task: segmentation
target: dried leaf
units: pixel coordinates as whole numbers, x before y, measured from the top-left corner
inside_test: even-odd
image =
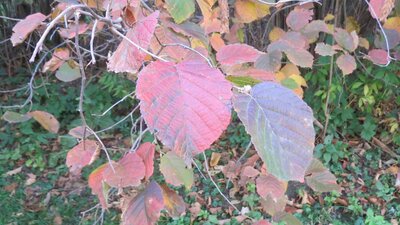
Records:
[[[48,71],[54,72],[55,71],[66,61],[70,58],[70,52],[68,48],[57,48],[54,52],[51,59],[44,64],[42,72],[44,73]]]
[[[186,168],[185,161],[184,163],[183,159],[173,152],[168,152],[168,153],[164,155],[161,159],[160,164],[160,169],[165,178],[166,182],[176,186],[184,185],[187,189],[190,189],[194,181],[194,175],[192,169],[190,169]]]
[[[53,133],[58,133],[59,128],[60,126],[58,120],[51,114],[47,112],[41,111],[33,111],[29,113],[28,114],[28,115],[33,117],[43,128]]]
[[[15,46],[21,43],[27,38],[29,34],[35,30],[46,18],[46,16],[40,13],[36,13],[26,17],[26,18],[18,22],[13,28],[13,33],[10,39],[13,45],[14,46]]]
[[[75,37],[77,34],[78,32],[78,35],[81,34],[85,33],[88,29],[89,27],[89,25],[83,22],[79,23],[78,28],[77,29],[77,25],[74,23],[75,24],[70,24],[68,28],[60,28],[59,32],[60,36],[67,39],[71,39]]]
[[[210,166],[213,167],[217,165],[218,165],[218,163],[221,157],[221,153],[213,152],[212,152],[210,160]]]
[[[305,174],[309,176],[306,177],[306,182],[314,191],[323,192],[327,192],[336,191],[340,192],[341,188],[336,182],[336,177],[326,168],[323,165],[319,160],[315,159],[313,159],[313,160],[310,164]]]
[[[243,176],[251,178],[258,176],[260,172],[253,167],[251,166],[248,166],[244,167],[241,173],[241,176]]]
[[[19,123],[24,122],[32,118],[32,117],[29,113],[27,114],[21,114],[14,112],[10,111],[6,111],[2,116],[2,119],[10,123]]]
[[[75,175],[80,175],[82,168],[94,162],[98,157],[100,152],[100,148],[96,141],[90,140],[84,140],[70,150],[67,155],[66,160],[66,164],[69,168],[70,172],[74,174]]]
[[[170,189],[166,184],[160,186],[163,192],[164,204],[167,211],[170,216],[174,218],[180,217],[185,211],[186,210],[186,206],[184,201],[181,196],[177,194],[174,190]]]
[[[261,175],[257,178],[256,183],[257,192],[261,197],[265,198],[269,195],[270,196],[275,200],[279,199],[280,198],[285,194],[287,187],[287,183],[281,181],[274,176],[270,174],[266,175]]]

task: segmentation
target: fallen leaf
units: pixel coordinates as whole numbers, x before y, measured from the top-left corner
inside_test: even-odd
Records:
[[[33,117],[43,128],[53,133],[58,133],[58,132],[60,125],[57,119],[51,114],[47,112],[41,111],[31,111],[33,112],[29,112],[28,115]]]
[[[213,152],[212,152],[210,160],[210,166],[213,167],[217,165],[218,165],[218,163],[221,157],[221,153]]]

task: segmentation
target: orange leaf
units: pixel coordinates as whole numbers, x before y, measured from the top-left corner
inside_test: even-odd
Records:
[[[164,202],[166,209],[170,216],[175,218],[181,216],[181,214],[185,212],[186,208],[185,202],[183,201],[182,197],[178,195],[175,191],[171,189],[165,184],[164,183],[161,187],[163,194]]]
[[[31,116],[38,122],[40,123],[43,128],[53,133],[58,133],[59,128],[60,126],[58,120],[51,114],[47,112],[41,111],[33,111],[29,113],[27,113]]]

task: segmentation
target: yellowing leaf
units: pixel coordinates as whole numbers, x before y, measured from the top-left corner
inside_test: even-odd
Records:
[[[324,21],[329,22],[327,21],[331,21],[336,17],[334,15],[329,13],[330,14],[328,14],[324,17]]]
[[[365,49],[369,49],[370,47],[369,41],[365,38],[360,37],[359,40],[359,46],[365,48]]]
[[[178,186],[183,185],[188,189],[191,187],[194,181],[194,175],[192,170],[187,168],[183,159],[179,157],[176,153],[170,151],[161,158],[160,167],[160,169],[165,178],[166,182],[167,182],[173,185]]]
[[[237,0],[235,3],[235,9],[239,20],[244,23],[250,23],[254,21],[262,18],[270,14],[270,6],[267,4],[263,4],[256,1],[248,0]]]
[[[179,24],[186,20],[194,13],[195,9],[195,5],[194,0],[166,0],[165,3],[168,11],[174,19],[175,22]]]
[[[221,157],[221,153],[213,152],[212,153],[210,161],[210,166],[213,167],[217,165],[218,165],[218,163]]]
[[[165,184],[164,183],[161,187],[163,194],[164,204],[167,211],[170,216],[175,218],[180,217],[182,213],[184,213],[186,208],[185,203],[182,198],[182,197],[178,195],[175,191],[171,189]]]
[[[70,52],[68,48],[57,48],[54,52],[51,59],[45,63],[45,64],[42,71],[44,73],[48,71],[54,72],[55,71],[67,60],[68,60],[70,56]]]
[[[305,79],[300,75],[292,74],[294,75],[291,75],[288,77],[292,79],[300,86],[308,87],[307,86]]]
[[[353,16],[348,16],[350,17],[346,17],[345,22],[345,30],[351,33],[352,31],[356,31],[356,33],[359,33],[360,29],[360,26],[357,21]]]
[[[269,40],[272,42],[279,40],[285,33],[286,32],[282,29],[278,27],[275,27],[270,31],[269,36]]]
[[[33,111],[29,113],[27,113],[31,116],[38,122],[40,123],[43,128],[53,133],[58,133],[59,128],[60,126],[58,120],[51,114],[47,112],[41,111]]]
[[[400,17],[393,17],[389,18],[386,22],[385,21],[384,28],[389,29],[395,30],[400,33]]]

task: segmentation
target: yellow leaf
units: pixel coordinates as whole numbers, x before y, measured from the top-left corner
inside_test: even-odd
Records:
[[[369,49],[370,45],[368,40],[365,38],[360,37],[359,40],[359,46],[365,48],[365,49]]]
[[[274,27],[269,34],[269,40],[272,42],[276,41],[282,37],[285,33],[286,32],[282,29],[278,27]]]
[[[356,33],[359,33],[360,29],[360,27],[358,23],[354,17],[352,16],[348,16],[350,17],[346,17],[345,22],[345,26],[346,32],[347,30],[350,34],[352,31],[356,31]]]
[[[282,80],[286,79],[286,75],[282,72],[280,71],[276,73],[276,79],[278,83],[279,81],[279,84]]]
[[[296,83],[300,85],[298,86],[302,86],[307,87],[307,85],[305,79],[300,75],[292,74],[294,75],[290,75],[289,78],[293,78],[291,79],[295,80]]]
[[[213,152],[211,156],[210,162],[210,166],[213,167],[217,165],[218,165],[218,163],[221,157],[221,154],[216,152]]]
[[[329,14],[326,15],[324,19],[325,22],[331,21],[336,17],[334,15],[329,13]]]
[[[395,30],[400,33],[400,17],[392,17],[388,19],[387,20],[384,25],[384,28],[389,29]]]
[[[240,21],[244,23],[250,23],[258,19],[260,19],[270,14],[270,6],[266,4],[261,3],[250,0],[237,0],[235,4],[235,6],[236,12]]]
[[[300,71],[296,65],[289,63],[290,64],[286,64],[281,70],[281,72],[283,72],[285,74],[286,78],[292,75],[300,75]]]

